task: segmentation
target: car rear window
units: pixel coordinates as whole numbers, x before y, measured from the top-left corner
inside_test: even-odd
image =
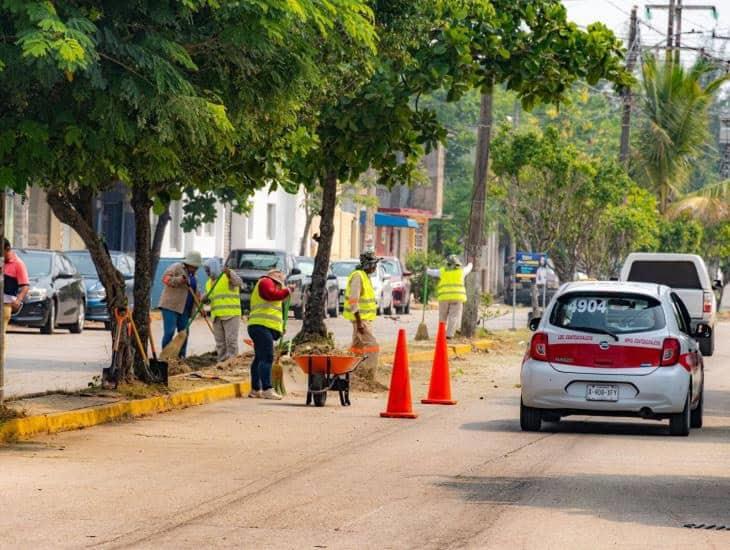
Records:
[[[555,326],[567,329],[575,329],[603,330],[615,334],[624,334],[654,331],[664,328],[666,323],[661,303],[656,299],[647,296],[618,293],[569,293],[558,298],[550,317],[550,323]]]
[[[690,289],[703,289],[694,263],[687,261],[636,261],[632,263],[628,279],[629,281],[662,284],[673,288]]]

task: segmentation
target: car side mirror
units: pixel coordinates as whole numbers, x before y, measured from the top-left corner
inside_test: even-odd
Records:
[[[387,274],[384,274],[382,277],[383,282],[388,281],[391,279],[391,276]]]
[[[71,279],[75,276],[71,273],[67,272],[60,272],[56,275],[56,279]]]
[[[414,274],[410,271],[404,271],[402,275],[405,277],[409,277],[413,275]]]
[[[300,269],[298,268],[293,268],[291,271],[290,275],[292,276],[299,275],[302,273]]]
[[[327,276],[327,280],[336,280],[337,278],[333,273],[329,273]]]
[[[537,330],[541,321],[541,317],[537,317],[530,319],[530,320],[528,324],[529,329],[533,332]]]
[[[699,323],[696,327],[693,336],[697,338],[707,338],[711,336],[712,332],[712,328],[707,324],[703,323]]]
[[[724,286],[722,281],[718,280],[714,280],[712,286],[713,289],[716,290],[721,290],[723,287]]]
[[[123,277],[126,280],[130,280],[134,279],[134,274],[130,273],[125,273],[124,272]]]

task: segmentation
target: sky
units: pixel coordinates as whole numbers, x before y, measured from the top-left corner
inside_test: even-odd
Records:
[[[582,26],[598,21],[602,22],[612,29],[616,35],[628,42],[629,17],[632,6],[636,5],[640,24],[641,46],[665,45],[666,41],[667,19],[667,10],[651,10],[651,17],[646,17],[645,4],[668,4],[668,0],[652,0],[648,2],[637,2],[633,0],[563,0],[571,20]],[[700,5],[714,5],[717,9],[718,17],[716,21],[709,11],[684,10],[682,18],[682,45],[697,47],[705,47],[716,57],[730,61],[730,40],[712,40],[712,31],[715,30],[718,35],[730,37],[730,0],[683,0],[683,6]],[[690,51],[682,51],[682,63],[691,63],[695,58],[695,53]]]

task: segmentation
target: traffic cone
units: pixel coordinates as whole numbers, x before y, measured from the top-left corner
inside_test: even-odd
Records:
[[[394,361],[389,392],[387,411],[379,413],[381,417],[394,418],[416,418],[417,416],[412,409],[411,385],[410,381],[406,333],[405,329],[399,329],[397,345],[394,357]]]
[[[437,337],[428,395],[427,399],[421,399],[423,404],[455,405],[457,401],[451,399],[451,389],[446,338],[446,324],[440,321]]]

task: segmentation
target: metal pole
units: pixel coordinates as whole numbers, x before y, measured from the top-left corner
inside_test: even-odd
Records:
[[[547,291],[546,293],[547,285],[547,278],[546,278],[543,284],[543,306],[542,310],[544,315],[546,308],[546,297]]]
[[[682,0],[676,0],[676,6],[675,10],[676,16],[675,41],[675,45],[674,62],[678,65],[680,61],[681,43],[682,15]]]
[[[674,43],[674,32],[673,28],[674,26],[675,4],[675,0],[669,0],[668,13],[667,41],[666,54],[666,58],[667,62],[672,62],[672,50]]]
[[[511,330],[516,331],[516,244],[513,237],[512,239],[511,245],[512,265],[512,325]]]

